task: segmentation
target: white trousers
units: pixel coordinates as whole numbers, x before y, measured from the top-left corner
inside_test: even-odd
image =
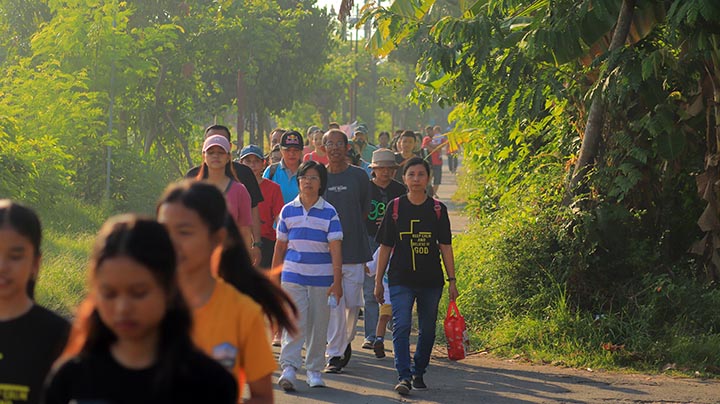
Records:
[[[327,334],[327,342],[326,357],[332,357],[342,356],[347,346],[355,337],[359,311],[364,305],[363,293],[364,271],[364,264],[343,264],[342,269],[343,298],[338,300],[338,304],[336,308],[330,310],[330,316]]]
[[[281,286],[293,300],[298,310],[298,334],[292,338],[285,329],[282,335],[282,343],[279,361],[281,368],[292,366],[296,369],[300,369],[302,362],[302,349],[304,344],[306,349],[305,368],[310,371],[320,371],[324,368],[325,362],[324,352],[326,347],[326,339],[330,313],[330,309],[327,304],[327,297],[328,287],[312,286],[307,286],[289,282],[282,282]]]

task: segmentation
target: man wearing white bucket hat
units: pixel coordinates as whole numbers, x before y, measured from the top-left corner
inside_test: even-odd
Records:
[[[379,245],[375,242],[375,236],[385,214],[388,202],[399,196],[406,194],[407,190],[404,185],[393,179],[395,172],[398,168],[394,153],[388,149],[377,149],[372,154],[372,162],[369,166],[372,170],[372,177],[370,187],[370,210],[365,221],[371,250],[375,251]],[[374,296],[375,276],[374,271],[366,271],[363,285],[364,307],[364,329],[365,337],[362,348],[367,349],[374,349],[377,344],[376,356],[380,357],[384,356],[384,334],[376,335],[376,328],[380,315],[385,314],[383,329],[391,315],[389,301],[383,307],[379,306]],[[375,268],[371,264],[368,268]],[[383,355],[379,354],[382,350]]]

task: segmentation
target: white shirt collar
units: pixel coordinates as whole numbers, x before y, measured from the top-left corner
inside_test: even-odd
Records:
[[[316,208],[321,210],[324,209],[325,205],[325,201],[321,195],[316,202],[311,208]],[[293,199],[292,203],[294,207],[302,207],[302,205],[299,195],[294,199]]]

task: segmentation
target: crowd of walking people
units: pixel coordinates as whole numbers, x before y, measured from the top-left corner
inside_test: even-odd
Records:
[[[458,296],[447,206],[435,198],[441,180],[444,140],[439,127],[428,127],[424,138],[412,131],[380,132],[377,147],[369,142],[368,128],[359,124],[349,134],[332,124],[327,131],[313,125],[304,133],[276,128],[269,136],[270,150],[266,155],[259,145],[249,145],[233,154],[229,128],[215,124],[205,130],[201,165],[189,170],[184,181],[169,185],[158,201],[153,219],[128,213],[108,219],[98,233],[89,261],[88,295],[75,314],[73,324],[34,302],[34,287],[40,272],[42,230],[40,220],[33,210],[15,201],[0,200],[0,403],[200,403],[273,402],[273,383],[286,392],[297,391],[299,370],[305,368],[305,382],[311,388],[327,386],[323,373],[341,373],[350,363],[359,314],[364,312],[363,349],[371,350],[378,359],[386,356],[385,336],[390,323],[397,380],[390,384],[400,396],[428,388],[424,379],[434,341],[439,302],[447,282],[450,301]],[[418,313],[418,343],[411,358],[410,335],[414,305]],[[277,362],[271,345],[281,347]],[[279,367],[282,375],[273,382],[273,372]]]

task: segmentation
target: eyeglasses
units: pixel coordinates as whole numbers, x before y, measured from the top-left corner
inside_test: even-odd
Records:
[[[327,148],[341,148],[346,146],[346,143],[342,142],[336,142],[338,143],[331,142],[327,142],[323,145]]]
[[[319,181],[321,177],[312,175],[310,176],[300,176],[299,175],[298,180],[303,181]]]

